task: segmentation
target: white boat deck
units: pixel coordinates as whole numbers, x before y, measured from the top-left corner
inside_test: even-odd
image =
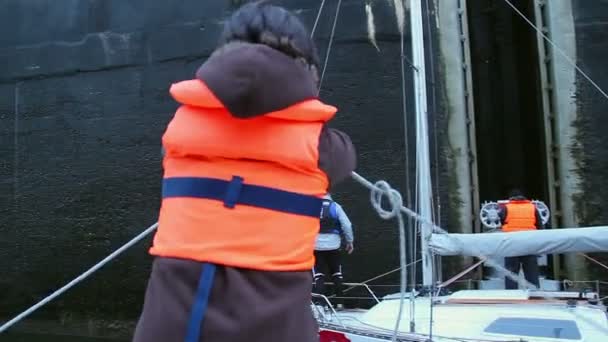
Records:
[[[404,304],[399,329],[404,341],[416,341],[423,340],[420,335],[434,335],[434,341],[476,340],[481,341],[548,341],[557,342],[570,341],[603,342],[608,341],[608,322],[605,306],[587,301],[598,298],[596,294],[587,294],[581,298],[577,292],[536,293],[520,290],[466,290],[456,292],[450,296],[436,297],[431,311],[431,301],[429,297],[419,297],[414,300],[415,308],[413,318],[411,314],[409,297]],[[389,340],[395,327],[400,303],[398,294],[383,297],[382,301],[368,310],[317,310],[317,316],[322,328],[346,332],[346,336],[353,342],[384,341]],[[416,335],[410,335],[410,326],[413,321]],[[545,299],[541,296],[551,295],[552,299]]]

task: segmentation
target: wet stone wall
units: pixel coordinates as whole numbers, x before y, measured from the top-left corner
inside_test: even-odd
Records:
[[[0,318],[14,315],[73,278],[154,222],[158,211],[161,175],[160,138],[176,107],[168,93],[170,83],[193,77],[194,72],[214,48],[223,20],[239,2],[186,0],[177,2],[138,0],[50,0],[32,1],[6,0],[0,13],[0,32],[0,52],[0,149],[3,161],[0,165],[0,277]],[[360,173],[373,180],[384,179],[400,190],[406,189],[404,117],[402,112],[399,37],[391,2],[374,2],[375,26],[379,51],[368,41],[364,1],[343,0],[321,98],[340,107],[340,113],[331,125],[349,133],[357,147]],[[52,304],[32,316],[31,320],[78,317],[89,319],[135,320],[139,312],[151,261],[146,251],[152,241],[148,238]],[[334,189],[334,196],[343,205],[354,224],[356,252],[345,260],[344,270],[349,281],[360,281],[398,267],[397,232],[394,222],[382,221],[370,208],[368,191],[351,182]],[[325,55],[337,2],[327,1],[315,35],[321,55]],[[278,1],[297,12],[311,28],[320,2],[299,0]],[[412,152],[414,120],[409,100],[408,127]],[[414,154],[410,158],[410,180],[414,179]],[[443,176],[436,168],[439,152],[433,166],[433,174]],[[411,96],[411,73],[408,69],[408,92]],[[431,138],[433,154],[440,150]],[[383,283],[397,280],[389,277]]]
[[[577,144],[572,153],[577,162],[576,172],[582,180],[581,192],[575,200],[577,215],[582,225],[605,225],[608,221],[607,201],[605,191],[608,187],[608,180],[606,176],[608,172],[608,125],[608,100],[586,79],[581,74],[577,74],[576,85],[577,120],[575,126],[577,133]],[[585,72],[605,91],[608,87],[608,67],[606,63],[608,56],[608,3],[604,1],[594,1],[574,0],[572,2],[575,25],[576,48],[577,62],[581,69]],[[588,263],[591,278],[601,277],[605,279],[605,270],[594,264]],[[608,262],[608,258],[597,255],[603,262]]]

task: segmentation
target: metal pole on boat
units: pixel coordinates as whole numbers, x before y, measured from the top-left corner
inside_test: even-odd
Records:
[[[432,221],[432,190],[431,185],[427,109],[426,78],[423,28],[422,17],[422,9],[421,0],[410,1],[410,19],[413,63],[415,68],[414,71],[414,83],[416,118],[416,167],[417,171],[419,211],[420,216],[428,221]],[[432,232],[432,227],[428,224],[421,221],[421,246],[423,278],[423,286],[430,287],[433,285],[433,270],[432,255],[428,246],[428,242]]]

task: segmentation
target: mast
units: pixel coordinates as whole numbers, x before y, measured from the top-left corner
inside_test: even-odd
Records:
[[[414,85],[416,117],[416,178],[418,191],[417,198],[419,207],[418,211],[421,217],[428,222],[432,222],[432,188],[430,172],[430,164],[428,130],[427,105],[425,61],[423,25],[422,20],[422,9],[420,0],[410,0],[410,17],[412,48],[413,65],[415,66],[414,73]],[[431,250],[427,247],[432,232],[432,228],[428,223],[420,222],[421,240],[421,245],[423,280],[423,286],[431,286],[433,282],[433,267]]]

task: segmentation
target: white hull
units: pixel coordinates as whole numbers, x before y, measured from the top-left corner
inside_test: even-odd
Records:
[[[528,297],[528,291],[516,290],[499,290],[493,291],[473,290],[457,292],[449,296],[435,298],[436,302],[431,316],[429,297],[416,298],[414,319],[416,334],[410,333],[410,321],[409,298],[405,303],[399,329],[399,341],[428,341],[432,327],[433,341],[455,341],[459,339],[491,341],[535,341],[570,342],[574,341],[595,342],[608,342],[608,321],[605,307],[601,305],[591,304],[584,300],[570,306],[566,300],[537,300]],[[336,338],[326,340],[361,342],[391,341],[399,308],[399,301],[393,294],[368,310],[348,310],[333,312],[316,312],[321,331],[333,331]],[[340,334],[349,340],[340,339]]]

